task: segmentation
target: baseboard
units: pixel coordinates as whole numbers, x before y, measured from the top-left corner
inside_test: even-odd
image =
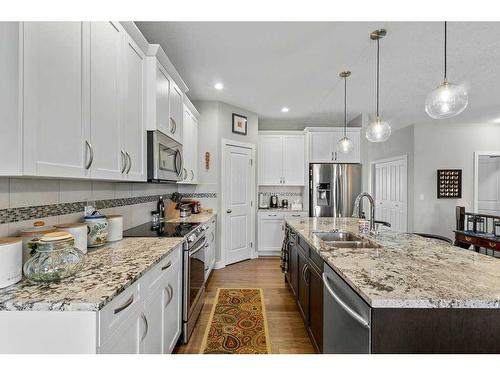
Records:
[[[258,257],[267,256],[279,256],[281,255],[281,251],[259,251],[258,253]]]
[[[220,269],[225,268],[225,266],[224,262],[220,261],[216,262],[215,261],[214,268],[215,269]]]

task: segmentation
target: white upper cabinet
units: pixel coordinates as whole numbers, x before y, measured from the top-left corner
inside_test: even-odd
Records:
[[[154,44],[149,46],[146,56],[146,61],[147,91],[146,128],[151,131],[157,130],[170,137],[180,143],[183,143],[183,119],[184,115],[183,102],[184,93],[187,91],[187,87],[180,77],[161,47],[161,46]]]
[[[194,184],[198,183],[198,127],[198,117],[199,115],[197,111],[187,98],[185,96],[184,103],[185,101],[183,112],[184,113],[183,120],[183,145],[184,165],[183,169],[182,180],[180,183]]]
[[[278,185],[282,184],[283,176],[283,137],[280,135],[259,135],[259,185]]]
[[[0,22],[0,33],[1,37],[0,52],[0,92],[0,174],[5,176],[20,175],[22,172],[22,125],[20,114],[23,98],[20,95],[22,88],[19,81],[20,71],[22,68],[20,61],[21,56],[19,49],[20,27],[18,22]]]
[[[277,185],[300,186],[304,186],[305,168],[304,134],[298,133],[260,132],[259,137],[259,185]]]
[[[87,38],[84,32],[85,25],[81,22],[27,22],[20,25],[23,31],[23,73],[24,111],[23,115],[24,125],[24,173],[28,175],[56,177],[84,177],[86,172],[85,166],[90,162],[90,151],[86,146],[86,141],[90,141],[90,133],[89,124],[83,114],[83,95],[84,91],[82,74],[85,63],[84,56]]]
[[[183,122],[183,94],[177,85],[173,81],[170,85],[169,97],[170,119],[170,126],[168,135],[177,141],[182,143]]]
[[[124,82],[126,83],[124,99],[124,115],[122,125],[122,156],[125,160],[123,172],[127,177],[128,180],[138,181],[142,181],[146,180],[146,135],[144,115],[145,94],[144,85],[144,61],[145,55],[133,40],[127,34],[125,40],[124,61],[125,59],[126,75]]]
[[[325,129],[306,129],[307,131],[309,142],[309,163],[360,163],[360,128],[347,128],[347,137],[351,139],[353,143],[353,149],[349,154],[344,154],[338,151],[337,142],[344,137],[344,129],[339,127],[338,129],[329,129],[325,131]]]
[[[91,141],[89,148],[92,159],[91,168],[92,178],[122,180],[122,172],[127,166],[126,159],[122,154],[122,148],[120,120],[120,93],[123,88],[123,80],[120,75],[121,55],[123,44],[122,34],[118,25],[111,22],[91,22],[90,29],[90,96],[91,102],[90,107]]]
[[[146,129],[161,131],[182,143],[183,97],[187,87],[168,58],[157,45],[150,45],[133,22],[11,22],[0,24],[2,38],[0,53],[3,63],[0,67],[0,108],[2,115],[0,145],[0,175],[20,175],[62,178],[82,178],[111,180],[146,181]]]

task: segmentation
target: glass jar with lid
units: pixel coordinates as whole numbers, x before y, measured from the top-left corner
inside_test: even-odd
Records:
[[[34,243],[35,254],[24,264],[23,270],[26,277],[31,280],[37,282],[47,282],[58,281],[73,275],[79,272],[83,268],[85,255],[78,249],[74,245],[74,239],[71,234],[64,232],[52,232],[44,235]]]

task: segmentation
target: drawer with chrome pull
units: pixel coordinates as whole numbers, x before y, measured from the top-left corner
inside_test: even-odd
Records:
[[[122,292],[103,308],[99,313],[99,347],[110,337],[131,314],[134,314],[141,302],[140,289],[140,282],[137,281]]]
[[[156,265],[144,275],[142,276],[141,281],[141,293],[148,293],[154,290],[158,285],[160,281],[166,273],[170,273],[177,269],[181,267],[182,245],[180,245],[173,250]]]

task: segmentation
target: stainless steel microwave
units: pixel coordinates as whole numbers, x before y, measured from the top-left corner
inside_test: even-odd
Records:
[[[148,181],[152,182],[175,181],[180,181],[183,169],[183,164],[182,145],[169,137],[158,131],[147,131],[147,161]]]

